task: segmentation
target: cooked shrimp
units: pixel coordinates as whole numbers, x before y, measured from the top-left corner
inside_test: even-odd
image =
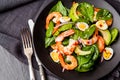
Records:
[[[99,12],[101,10],[98,8],[94,8],[94,11]]]
[[[46,29],[48,29],[48,26],[51,19],[53,19],[54,18],[54,21],[57,23],[60,21],[60,19],[62,16],[59,12],[53,12],[48,15],[46,19]],[[55,18],[54,17],[55,17]]]
[[[106,24],[109,26],[111,26],[113,21],[112,17],[111,19],[107,20],[106,19]]]
[[[98,30],[97,28],[92,38],[88,40],[82,39],[81,40],[83,44],[87,45],[91,45],[97,42],[98,38]]]
[[[57,48],[56,44],[52,44],[51,47],[52,49],[57,50]]]
[[[55,40],[55,42],[61,42],[65,39],[64,38],[69,36],[75,33],[74,32],[74,31],[75,30],[71,29],[66,31],[61,33]]]
[[[60,23],[61,22],[57,22],[52,33],[54,34],[58,29],[60,26],[59,27]]]
[[[70,29],[71,30],[68,30],[62,33],[55,39],[57,48],[58,50],[59,51],[64,54],[69,55],[67,54],[72,54],[75,48],[78,43],[78,41],[71,39],[69,41],[69,45],[65,46],[62,45],[62,40],[63,42],[64,38],[69,36],[73,34],[74,34],[74,30]]]
[[[69,41],[69,45],[65,46],[63,46],[61,42],[57,42],[56,44],[57,46],[57,50],[61,53],[67,55],[68,55],[72,54],[74,50],[78,43],[78,41],[71,39]]]
[[[104,50],[105,44],[104,39],[100,36],[98,36],[98,41],[97,42],[100,53],[101,52]]]
[[[67,70],[73,70],[76,66],[77,68],[77,61],[75,57],[71,55],[68,55],[66,56],[67,58],[70,62],[70,64],[69,64],[65,62],[62,54],[60,53],[58,57],[59,57],[59,61],[60,61],[62,67]]]

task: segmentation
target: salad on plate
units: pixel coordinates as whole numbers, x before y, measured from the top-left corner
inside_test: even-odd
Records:
[[[112,14],[109,10],[95,7],[94,5],[86,2],[80,2],[82,3],[77,2],[73,2],[70,9],[69,9],[63,5],[61,1],[58,1],[50,10],[48,15],[46,18],[46,23],[45,27],[46,29],[45,46],[46,48],[51,47],[50,56],[53,61],[59,65],[61,65],[63,69],[63,71],[66,70],[74,70],[80,72],[87,72],[94,69],[94,67],[99,63],[104,61],[102,60],[109,60],[113,57],[114,51],[110,46],[111,44],[115,44],[112,42],[116,41],[117,36],[119,32],[117,28],[116,27],[112,28],[113,18]]]

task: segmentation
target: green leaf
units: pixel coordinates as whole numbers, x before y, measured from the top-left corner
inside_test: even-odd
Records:
[[[82,50],[86,51],[90,50],[92,46],[84,46],[86,47],[82,47]]]
[[[112,39],[111,37],[111,42],[110,43],[114,42],[116,39],[119,33],[119,30],[116,28],[112,28],[110,31],[111,35]]]
[[[95,25],[91,25],[89,28],[84,31],[80,31],[79,29],[74,29],[75,33],[73,36],[71,36],[72,39],[77,40],[78,40],[79,37],[85,39],[89,39],[94,33],[96,28]]]
[[[61,1],[58,1],[58,3],[52,7],[49,13],[53,12],[57,11],[55,12],[60,12],[63,16],[67,16],[67,11],[65,7],[63,5]]]
[[[85,23],[90,24],[89,20],[90,19],[83,16],[80,16],[78,20],[76,21],[79,22],[87,22]]]
[[[46,37],[51,37],[52,35],[52,33],[54,29],[54,24],[51,20],[49,24],[48,26],[49,26],[47,30],[46,31]]]
[[[95,44],[92,46],[96,49],[95,50],[92,60],[95,61],[97,60],[100,55],[100,53],[97,45]]]
[[[64,46],[68,45],[69,43],[69,38],[65,38],[62,43]]]
[[[107,10],[106,9],[103,9],[99,10],[99,11],[96,16],[97,20],[108,20],[112,18],[112,14]]]
[[[81,67],[81,69],[78,68],[74,69],[79,72],[87,72],[93,69],[93,67],[89,68],[85,68]]]
[[[58,36],[60,33],[60,32],[68,30],[72,28],[72,24],[71,23],[69,24],[65,24],[58,29],[54,34],[54,36]]]
[[[51,45],[55,43],[55,37],[51,37],[51,38],[46,37],[45,40],[45,48],[46,48]]]
[[[57,30],[60,32],[67,30],[72,28],[72,24],[66,24],[62,26]]]
[[[94,34],[96,27],[94,24],[92,25],[87,29],[84,31],[84,37],[82,38],[87,39],[88,39]]]
[[[87,51],[92,49],[93,48],[95,49],[93,50],[92,50],[92,54],[91,54],[84,56],[80,56],[82,55],[78,56],[77,57],[78,65],[76,69],[74,70],[81,72],[86,72],[92,70],[95,62],[98,58],[99,56],[99,50],[96,44],[95,44],[91,46],[88,46],[82,47],[82,50]]]
[[[87,63],[82,65],[81,67],[87,69],[91,68],[94,64],[94,61],[91,60]]]
[[[87,57],[85,56],[77,56],[78,65],[75,70],[81,72],[82,72],[82,65],[83,65],[87,63],[91,60],[92,55],[88,55]],[[88,69],[87,71],[89,71]],[[86,70],[85,71],[86,73]]]
[[[71,36],[72,39],[77,40],[78,40],[79,37],[83,37],[84,36],[82,31],[78,30],[79,29],[74,29],[75,33]]]
[[[94,10],[92,5],[88,3],[84,2],[82,3],[80,3],[77,10],[81,13],[84,17],[89,18],[89,21],[93,22]]]

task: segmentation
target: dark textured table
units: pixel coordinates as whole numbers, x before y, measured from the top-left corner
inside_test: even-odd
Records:
[[[22,6],[17,6],[16,8],[12,8],[12,5],[11,8],[6,10],[2,13],[0,13],[0,80],[29,80],[29,77],[27,61],[22,51],[20,35],[20,30],[25,27],[28,27],[27,21],[30,17],[31,18],[35,21],[37,17],[37,16],[42,9],[45,5],[43,4],[47,4],[49,0],[43,0],[32,2],[31,1],[33,0],[27,0],[26,1],[26,2],[30,1],[30,2],[26,4],[22,4]],[[109,74],[101,79],[99,80],[120,80],[120,75],[119,77],[120,71],[120,64],[118,64],[118,66]],[[120,14],[120,0],[105,0],[107,1],[111,4],[115,4],[113,5],[112,5]],[[55,77],[47,71],[45,72],[46,74],[47,80],[61,80]],[[34,71],[36,79],[36,80],[40,80],[39,72],[36,68],[36,63],[34,63]],[[21,0],[15,0],[17,1],[22,3]],[[0,10],[4,9],[2,7],[1,5]],[[33,56],[33,61],[35,60]],[[18,2],[17,4],[19,4]],[[75,80],[77,80],[76,78]],[[10,5],[9,6],[10,8]]]

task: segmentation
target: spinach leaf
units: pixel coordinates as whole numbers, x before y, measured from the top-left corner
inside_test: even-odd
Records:
[[[94,53],[94,50],[92,50],[92,54],[90,54],[83,56],[79,55],[81,56],[77,56],[78,66],[78,68],[77,66],[75,70],[81,72],[85,72],[91,70],[93,65],[94,65],[94,61],[91,61],[92,58]],[[95,47],[91,46],[85,46],[87,47],[83,47],[82,50],[86,50],[87,51],[92,49],[93,48]]]
[[[108,20],[112,18],[112,14],[107,10],[105,9],[101,9],[97,14],[96,16],[97,20]]]
[[[88,55],[83,56],[79,55],[78,57],[77,55],[78,66],[74,69],[77,71],[81,72],[85,72],[89,71],[93,69],[93,66],[96,60],[98,59],[99,55],[99,50],[96,44],[93,45],[84,47],[82,47],[82,50],[87,51],[93,48],[95,49],[91,52],[93,53]]]
[[[94,61],[90,60],[89,62],[82,65],[81,67],[87,69],[91,68],[94,64]]]
[[[54,34],[54,36],[57,36],[61,33],[59,32],[65,31],[72,28],[72,24],[70,23],[71,24],[66,24],[60,27]]]
[[[79,16],[79,20],[78,18],[77,22],[87,22],[85,23],[90,24],[89,19],[83,16]]]
[[[79,29],[74,29],[75,33],[73,36],[71,36],[72,39],[77,40],[79,37],[85,39],[89,39],[94,33],[96,28],[95,25],[91,25],[89,28],[84,31],[80,31]]]
[[[94,34],[96,27],[94,24],[92,25],[87,29],[84,31],[84,37],[82,38],[87,39],[88,39]]]
[[[46,48],[51,45],[55,43],[55,37],[51,37],[51,38],[46,37],[45,40],[45,48]]]
[[[61,1],[57,1],[59,2],[54,6],[52,7],[49,13],[53,12],[57,11],[55,12],[60,12],[63,16],[67,16],[67,11],[65,7],[63,5]]]
[[[88,55],[86,56],[88,57],[84,56],[77,56],[78,65],[75,70],[81,72],[82,72],[82,65],[86,64],[91,60],[92,54]],[[85,71],[86,71],[86,70],[85,69]],[[87,71],[88,71],[88,70],[87,69]]]
[[[66,7],[65,7],[68,14],[70,11],[70,9]]]
[[[84,36],[82,31],[79,30],[74,28],[75,33],[69,38],[71,38],[75,40],[78,40],[79,37],[83,37]]]
[[[119,32],[118,28],[112,28],[110,31],[112,37],[110,43],[110,44],[115,41],[119,33]]]
[[[77,10],[84,16],[87,18],[89,18],[90,21],[93,22],[94,10],[92,5],[88,3],[84,2],[82,3],[80,3]]]
[[[92,46],[96,49],[95,50],[92,60],[95,61],[97,60],[100,55],[99,52],[98,46],[95,44]]]
[[[84,47],[83,45],[82,50],[86,51],[90,50],[92,46],[88,46],[90,45]]]
[[[69,44],[69,38],[65,38],[62,43],[65,47],[66,46]]]
[[[57,30],[60,32],[67,30],[72,28],[72,24],[66,24],[62,26]]]
[[[52,35],[53,30],[54,28],[54,24],[51,20],[49,24],[48,26],[49,26],[47,30],[46,31],[46,37],[51,37]]]
[[[81,72],[85,72],[89,71],[93,69],[93,67],[89,68],[87,68],[81,67],[80,69],[78,68],[75,69],[76,71]]]

